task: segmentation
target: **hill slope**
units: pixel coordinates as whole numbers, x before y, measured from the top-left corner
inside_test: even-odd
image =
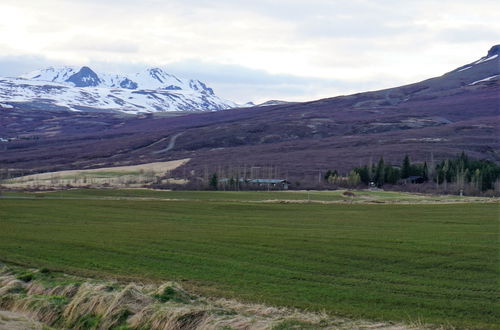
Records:
[[[319,171],[331,168],[346,170],[382,156],[389,162],[399,164],[404,154],[409,154],[414,161],[428,160],[432,152],[436,160],[466,151],[471,157],[500,161],[498,134],[500,82],[499,45],[492,47],[485,57],[438,77],[413,84],[379,91],[361,93],[309,102],[189,115],[172,118],[159,118],[152,116],[126,118],[100,113],[85,113],[9,110],[1,111],[0,130],[0,161],[2,168],[47,170],[68,169],[131,164],[191,158],[190,162],[179,172],[180,176],[198,177],[221,166],[258,166],[273,165],[279,167],[280,175],[299,180],[317,180]]]

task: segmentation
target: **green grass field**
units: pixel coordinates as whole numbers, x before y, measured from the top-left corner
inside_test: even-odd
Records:
[[[99,196],[99,192],[83,190],[53,194],[64,198],[0,199],[0,257],[3,261],[99,277],[139,278],[145,280],[176,280],[202,294],[236,298],[247,301],[317,310],[358,318],[427,322],[477,328],[496,328],[499,323],[499,204],[374,205],[324,204],[290,204],[249,202],[251,194],[258,200],[258,193],[248,193],[244,197],[245,202],[234,200],[222,194],[233,194],[235,200],[243,196],[236,193],[209,193],[202,199],[192,192],[190,198],[198,200],[172,201],[140,200],[94,200],[85,198]],[[127,194],[122,191],[103,191],[106,196]],[[172,193],[182,194],[186,192],[164,192],[172,199]],[[343,198],[333,194],[324,198]]]

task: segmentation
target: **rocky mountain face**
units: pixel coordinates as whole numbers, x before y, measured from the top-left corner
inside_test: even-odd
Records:
[[[117,75],[101,73],[97,73],[87,66],[75,67],[49,68],[35,71],[20,77],[10,78],[0,78],[0,107],[7,108],[11,107],[31,109],[88,111],[109,112],[122,112],[131,114],[174,111],[211,111],[228,109],[236,107],[235,103],[221,98],[215,95],[214,91],[199,80],[182,80],[166,72],[160,68],[153,68],[131,75]]]

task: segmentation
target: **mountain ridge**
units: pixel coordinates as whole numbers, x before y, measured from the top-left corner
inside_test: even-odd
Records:
[[[121,112],[133,114],[153,112],[178,111],[212,111],[229,109],[239,106],[235,103],[218,97],[211,88],[201,81],[193,79],[187,80],[182,80],[160,68],[149,68],[131,75],[122,75],[102,73],[97,73],[87,66],[77,67],[65,66],[67,67],[51,67],[31,72],[18,77],[6,78],[0,78],[0,103],[12,106],[43,108],[50,110],[59,110],[117,112]]]

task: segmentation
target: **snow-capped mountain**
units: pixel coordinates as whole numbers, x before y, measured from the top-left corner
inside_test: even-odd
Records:
[[[227,109],[238,107],[235,103],[221,98],[215,95],[214,91],[199,80],[182,80],[166,72],[160,68],[150,68],[138,73],[130,75],[121,75],[101,73],[97,73],[87,66],[81,67],[65,67],[57,68],[51,67],[33,72],[14,78],[0,78],[0,104],[9,106],[26,107],[41,109],[65,109],[79,111],[120,111],[133,114],[138,113],[173,111],[211,111]]]
[[[239,105],[240,108],[246,108],[261,107],[272,106],[281,105],[285,105],[294,104],[298,102],[283,101],[279,100],[270,100],[259,104],[255,104],[254,102],[249,102]]]

